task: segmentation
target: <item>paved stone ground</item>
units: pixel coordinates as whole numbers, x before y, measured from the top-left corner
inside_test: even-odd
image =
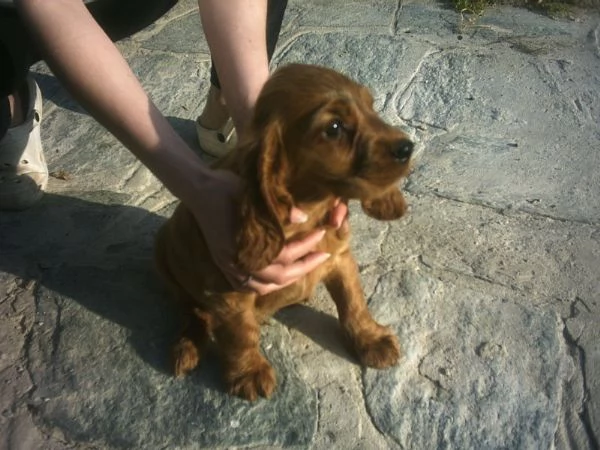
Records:
[[[436,3],[295,0],[290,3],[274,65],[295,61],[329,65],[372,87],[381,114],[408,130],[420,148],[414,173],[405,186],[412,208],[409,218],[392,224],[376,223],[353,209],[354,247],[373,314],[398,332],[406,355],[397,367],[384,371],[362,370],[346,352],[327,293],[319,291],[311,306],[290,307],[264,328],[263,349],[278,370],[279,389],[272,399],[251,404],[225,395],[212,358],[187,380],[174,380],[168,372],[167,351],[177,325],[176,315],[151,267],[152,238],[175,202],[150,173],[76,105],[42,65],[35,68],[45,99],[43,137],[50,169],[56,174],[42,203],[27,212],[0,215],[0,447],[10,449],[184,449],[229,447],[339,449],[497,449],[598,449],[600,427],[600,19],[587,12],[557,21],[522,9],[491,8],[474,24]],[[193,0],[181,1],[165,18],[119,45],[137,74],[174,126],[195,146],[193,125],[208,87],[209,58]]]

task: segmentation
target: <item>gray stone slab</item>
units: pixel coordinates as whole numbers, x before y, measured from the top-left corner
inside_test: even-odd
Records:
[[[196,9],[175,18],[167,23],[159,30],[142,42],[142,48],[150,50],[158,50],[173,53],[189,53],[187,54],[201,53],[205,55],[209,55],[210,51],[203,34],[200,16]],[[185,39],[181,38],[185,35]]]
[[[398,88],[408,83],[421,61],[433,48],[429,43],[411,42],[401,36],[397,37],[384,34],[371,34],[365,31],[354,33],[332,31],[316,34],[299,35],[285,44],[275,56],[274,61],[276,65],[297,62],[321,65],[339,70],[348,76],[370,88],[375,99],[375,108],[389,120],[397,123],[398,119],[388,110],[388,106],[394,103],[392,99]]]
[[[596,173],[586,169],[600,164],[598,152],[592,150],[600,146],[596,117],[600,103],[600,61],[583,64],[577,62],[563,63],[559,60],[523,59],[512,50],[493,49],[453,50],[433,55],[424,61],[408,89],[400,97],[397,105],[400,116],[409,124],[427,130],[423,140],[424,152],[410,183],[416,191],[434,191],[457,199],[479,201],[498,207],[509,207],[543,213],[553,216],[597,223],[600,218],[600,203],[596,194],[600,189],[600,179]],[[572,83],[557,82],[552,75],[563,70],[584,78],[575,89]],[[566,81],[568,74],[561,74]]]
[[[566,427],[562,434],[566,435],[570,433],[577,436],[579,442],[585,442],[584,436],[591,437],[592,447],[598,443],[597,438],[600,434],[600,382],[597,375],[600,371],[600,331],[597,325],[597,316],[590,314],[590,310],[585,302],[578,302],[572,304],[571,315],[565,321],[565,335],[573,349],[574,356],[579,363],[583,378],[582,383],[583,391],[580,395],[582,399],[581,403],[582,407],[578,417],[570,422],[575,426]]]
[[[406,355],[398,367],[385,371],[367,371],[364,377],[367,406],[378,428],[395,439],[401,448],[440,448],[445,447],[489,449],[496,448],[550,448],[554,440],[554,433],[560,419],[559,408],[562,398],[563,365],[567,362],[566,348],[563,344],[560,318],[548,311],[520,305],[493,293],[484,293],[439,281],[421,272],[391,273],[382,277],[370,303],[376,314],[383,315],[399,334]]]
[[[396,222],[389,225],[389,230],[380,246],[391,263],[395,265],[418,258],[424,265],[433,269],[470,276],[526,293],[542,302],[552,299],[569,303],[578,298],[583,300],[593,313],[600,313],[600,280],[597,276],[600,259],[600,234],[595,226],[554,220],[546,217],[498,211],[484,206],[474,205],[438,198],[432,203],[432,197],[416,197],[410,196],[411,212],[404,222]]]
[[[600,282],[597,275],[600,262],[600,238],[596,226],[559,220],[528,214],[495,210],[488,207],[453,201],[438,197],[432,204],[432,197],[409,196],[411,212],[404,222],[393,223],[377,230],[378,252],[370,251],[371,258],[379,256],[379,265],[383,259],[391,268],[412,270],[416,261],[425,269],[450,280],[456,280],[450,274],[480,280],[482,290],[504,288],[513,302],[529,307],[552,309],[561,316],[564,323],[564,342],[573,358],[572,365],[583,373],[581,379],[575,373],[568,378],[563,408],[564,420],[569,420],[569,427],[556,435],[570,434],[576,448],[592,446],[588,437],[598,433],[598,406],[600,402],[600,391],[595,375],[600,364],[597,328],[594,324],[600,308]],[[360,233],[368,236],[362,227]]]
[[[209,86],[209,76],[210,64],[199,55],[191,54],[176,54],[155,52],[149,55],[133,55],[129,58],[129,62],[136,75],[143,81],[143,85],[147,89],[155,103],[165,115],[188,118],[198,114]],[[174,90],[173,86],[178,86]]]
[[[317,391],[319,417],[318,428],[310,447],[314,449],[345,448],[352,449],[393,448],[393,442],[376,428],[365,407],[363,388],[361,380],[361,368],[351,352],[340,328],[334,304],[324,286],[319,286],[309,304],[290,307],[277,314],[276,319],[290,330],[290,352],[304,363],[298,369],[299,374],[303,380]],[[361,276],[367,295],[372,291],[381,273],[378,273],[379,265],[363,271]],[[385,320],[385,317],[375,317],[379,320]]]
[[[395,32],[399,34],[408,34],[420,37],[437,43],[440,38],[444,45],[453,44],[458,42],[458,34],[461,21],[460,16],[448,5],[441,5],[434,2],[420,1],[408,1],[403,3],[401,8],[396,12],[395,27]]]
[[[33,70],[45,97],[42,137],[51,172],[49,192],[34,209],[18,214],[0,213],[0,447],[9,449],[158,448],[293,447],[319,449],[431,448],[437,445],[455,448],[597,448],[600,435],[600,338],[597,325],[600,303],[597,271],[600,261],[598,154],[600,113],[600,19],[591,13],[574,20],[554,20],[520,9],[490,8],[474,22],[465,21],[450,8],[435,2],[338,2],[291,0],[274,63],[307,62],[334,67],[373,89],[377,108],[388,120],[407,129],[419,145],[415,171],[406,185],[412,212],[403,220],[391,223],[374,222],[352,204],[353,248],[374,316],[397,329],[407,355],[398,367],[383,372],[363,371],[346,348],[329,295],[320,288],[311,305],[288,309],[264,329],[264,351],[277,367],[281,388],[272,400],[249,405],[223,394],[214,357],[186,380],[173,380],[167,370],[167,351],[177,327],[176,313],[151,268],[152,242],[157,228],[174,207],[173,198],[128,152],[77,105],[42,64]],[[194,122],[208,88],[209,57],[199,24],[196,0],[181,0],[165,17],[118,45],[154,101],[191,146],[196,149]]]
[[[170,26],[174,23],[178,23],[182,20],[188,24],[191,24],[188,18],[192,13],[198,15],[198,4],[197,0],[177,0],[167,13],[148,26],[137,33],[118,43],[122,46],[124,42],[132,41],[140,46],[144,46],[148,42],[153,42],[160,47],[149,47],[170,52],[170,48],[165,46],[167,43],[174,46],[174,49],[188,48],[190,49],[194,48],[192,42],[176,42],[176,40],[183,41],[184,39],[176,39],[175,33],[178,28]],[[196,35],[197,29],[190,28],[186,28],[186,34],[192,32],[197,39],[196,46],[205,46],[206,42],[202,34]],[[154,40],[160,34],[164,35],[157,39],[158,43]],[[189,48],[184,46],[190,45]],[[177,47],[181,45],[185,47]]]
[[[307,1],[291,0],[286,11],[286,27],[300,28],[304,27],[311,28],[329,28],[336,27],[349,29],[354,28],[369,28],[378,27],[391,29],[395,18],[395,14],[399,3],[387,0],[372,0],[367,7],[363,1],[357,0],[346,1],[342,4],[325,0]]]

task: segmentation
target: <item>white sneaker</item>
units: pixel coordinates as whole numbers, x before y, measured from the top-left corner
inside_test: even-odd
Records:
[[[198,141],[201,149],[206,153],[212,156],[220,158],[228,153],[234,148],[237,143],[237,134],[231,118],[219,129],[209,129],[204,127],[200,124],[199,117],[196,121],[196,128]]]
[[[29,94],[29,101],[25,121],[21,125],[10,128],[0,142],[0,209],[20,210],[28,208],[41,198],[46,187],[48,179],[48,171],[42,148],[40,134],[40,125],[42,118],[42,99],[41,92],[33,77],[27,76],[27,83]]]

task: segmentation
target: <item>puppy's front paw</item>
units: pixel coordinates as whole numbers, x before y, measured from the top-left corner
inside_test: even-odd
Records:
[[[236,375],[228,376],[229,393],[251,401],[255,401],[259,395],[268,398],[273,392],[276,386],[276,382],[275,371],[267,361],[261,357],[261,360],[254,364],[252,368]]]
[[[388,328],[381,327],[382,332],[375,334],[366,333],[355,338],[356,349],[360,362],[364,365],[375,368],[380,369],[386,368],[395,365],[399,361],[401,354],[401,348],[397,337]]]

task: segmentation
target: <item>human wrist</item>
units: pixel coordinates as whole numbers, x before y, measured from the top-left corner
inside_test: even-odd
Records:
[[[213,177],[211,171],[201,159],[183,142],[171,142],[150,151],[135,152],[139,158],[173,195],[187,205],[202,202],[202,195],[205,191],[205,187]]]

